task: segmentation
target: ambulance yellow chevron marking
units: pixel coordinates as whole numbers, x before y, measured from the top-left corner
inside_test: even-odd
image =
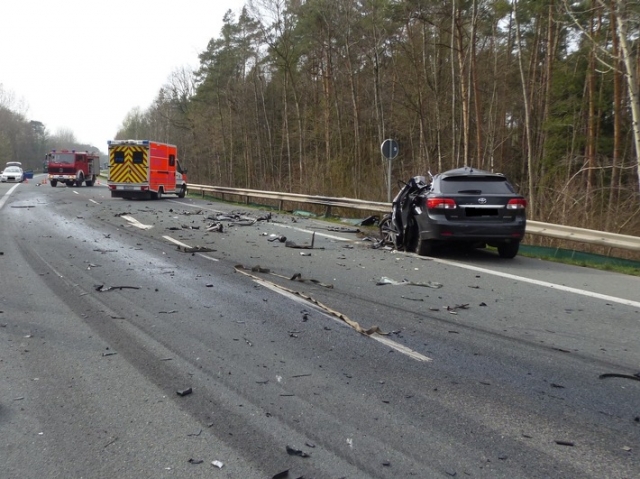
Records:
[[[148,152],[147,148],[140,146],[118,146],[110,149],[110,167],[109,178],[111,182],[120,183],[147,183]],[[115,151],[123,152],[125,160],[121,163],[115,163]],[[134,152],[142,152],[143,162],[134,164],[133,160]]]

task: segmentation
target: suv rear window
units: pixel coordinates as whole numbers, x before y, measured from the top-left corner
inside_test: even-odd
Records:
[[[479,176],[472,177],[466,176],[458,176],[445,178],[441,182],[441,192],[447,194],[515,194],[515,191],[505,178],[498,176],[487,176],[483,177]]]

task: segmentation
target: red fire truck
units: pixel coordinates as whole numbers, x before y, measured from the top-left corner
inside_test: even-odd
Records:
[[[113,140],[108,142],[109,156],[109,175],[108,184],[112,198],[139,199],[158,199],[167,194],[174,194],[181,198],[185,196],[187,189],[187,170],[182,167],[177,156],[177,146],[148,140]]]
[[[56,187],[58,182],[62,182],[69,186],[80,186],[84,182],[86,186],[93,186],[99,173],[99,155],[93,152],[70,150],[63,149],[58,151],[54,149],[45,156],[45,164],[47,165],[48,179],[51,186]]]

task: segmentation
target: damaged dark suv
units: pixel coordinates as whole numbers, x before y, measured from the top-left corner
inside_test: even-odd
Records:
[[[428,183],[423,176],[414,177],[406,183],[393,201],[393,212],[381,221],[380,228],[383,241],[394,244],[398,249],[415,252],[421,255],[431,255],[435,246],[443,244],[455,244],[476,247],[495,246],[502,258],[512,258],[516,256],[525,233],[527,200],[518,194],[504,175],[465,167],[444,172],[435,176]]]

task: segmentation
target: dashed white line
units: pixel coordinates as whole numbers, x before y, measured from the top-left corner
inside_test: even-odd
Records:
[[[168,241],[173,243],[184,248],[191,248],[191,246],[187,244],[181,242],[169,236],[165,235],[161,236]],[[219,260],[216,258],[207,255],[203,253],[194,253],[199,256],[212,261],[218,262]]]
[[[139,222],[139,221],[132,217],[127,215],[124,215],[120,217],[122,218],[129,222],[132,226],[145,230],[153,228],[153,225],[146,225]]]

